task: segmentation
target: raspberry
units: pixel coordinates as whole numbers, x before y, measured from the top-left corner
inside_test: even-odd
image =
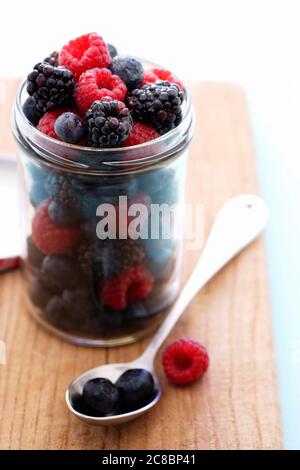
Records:
[[[144,85],[142,88],[135,89],[128,95],[127,100],[128,107],[132,112],[133,118],[144,123],[150,123],[160,134],[164,134],[178,125],[182,118],[182,114],[181,105],[185,94],[180,90],[178,86],[167,81],[163,81],[157,83]]]
[[[32,224],[32,240],[41,252],[48,255],[65,253],[75,247],[80,237],[80,231],[78,227],[70,226],[60,226],[54,223],[50,218],[48,214],[48,210],[49,200],[42,203],[37,209],[34,216]]]
[[[108,67],[111,61],[111,58],[108,47],[103,38],[96,33],[88,33],[90,34],[83,35],[71,41],[63,47],[59,55],[59,63],[72,71],[77,80],[81,74],[89,69],[97,67]]]
[[[120,146],[126,139],[132,127],[132,119],[129,111],[123,102],[115,100],[103,100],[101,101],[95,101],[86,114],[88,133],[88,142],[93,147],[107,148]]]
[[[157,131],[151,127],[142,123],[136,122],[138,123],[134,123],[131,131],[129,135],[124,144],[124,146],[128,146],[127,147],[136,145],[141,144],[155,139],[160,136],[159,135]]]
[[[137,88],[141,85],[144,75],[144,70],[142,65],[140,61],[139,61],[133,57],[129,56],[118,56],[113,59],[111,63],[110,68],[113,74],[118,75],[124,82],[129,90]]]
[[[56,119],[66,111],[65,109],[58,109],[60,110],[56,110],[48,112],[39,120],[37,127],[38,130],[52,138],[60,140],[55,131],[54,125],[55,126]]]
[[[207,371],[209,364],[209,357],[206,348],[196,341],[187,338],[185,339],[180,339],[167,346],[163,352],[162,361],[165,373],[169,380],[177,384],[190,384],[198,379]]]
[[[59,52],[55,51],[53,51],[50,55],[45,58],[43,62],[45,62],[55,67],[59,66]]]
[[[144,76],[143,85],[145,85],[149,83],[155,83],[162,80],[163,81],[168,81],[171,83],[176,83],[182,91],[184,87],[182,82],[175,77],[170,71],[164,69],[152,68],[153,69],[149,69],[144,72]]]
[[[109,97],[116,100],[123,101],[127,92],[127,87],[120,77],[111,73],[111,71],[105,68],[94,68],[87,71],[80,76],[75,93],[75,99],[78,106],[81,111],[87,111],[93,102],[97,100],[100,100],[105,97]]]
[[[84,196],[84,189],[82,185],[78,180],[67,175],[56,173],[50,173],[46,176],[45,187],[52,200],[49,204],[48,211],[50,218],[56,223],[60,225],[72,225],[77,222],[82,210],[82,200]]]
[[[104,304],[109,306],[115,310],[122,310],[126,308],[128,304],[143,299],[151,292],[153,285],[153,278],[150,272],[142,265],[136,265],[138,266],[131,267],[121,274],[112,278],[100,281],[98,286],[100,298]]]
[[[37,111],[43,114],[56,108],[59,108],[71,102],[73,97],[74,85],[73,75],[71,71],[62,67],[55,67],[47,63],[37,63],[32,71],[27,78],[27,91],[30,96],[32,96],[35,101]]]

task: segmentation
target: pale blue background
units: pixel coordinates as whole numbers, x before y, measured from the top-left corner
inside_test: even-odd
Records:
[[[112,2],[91,0],[87,4],[88,8],[83,9],[78,2],[51,0],[51,6],[40,20],[40,9],[36,0],[17,1],[9,0],[3,6],[0,34],[1,53],[0,76],[23,76],[37,61],[72,38],[90,31],[97,31],[124,51],[151,59],[172,69],[185,79],[233,81],[242,85],[246,91],[249,102],[257,152],[258,167],[262,193],[267,201],[271,211],[271,219],[266,236],[276,344],[283,419],[285,448],[300,450],[300,213],[300,2],[295,0],[174,0],[170,2],[158,0],[116,0]]]

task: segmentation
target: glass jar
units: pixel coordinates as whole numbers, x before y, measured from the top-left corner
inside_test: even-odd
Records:
[[[22,254],[24,275],[27,285],[26,303],[34,318],[45,327],[64,339],[74,343],[92,346],[112,346],[130,343],[152,332],[160,323],[178,294],[180,283],[180,274],[183,239],[180,233],[180,223],[184,198],[185,174],[187,151],[194,129],[194,116],[190,98],[187,92],[183,105],[183,120],[175,129],[152,141],[136,146],[111,149],[99,149],[71,145],[51,138],[37,130],[26,118],[21,109],[27,95],[23,83],[18,91],[13,114],[13,131],[19,147],[21,174],[24,182],[22,199],[23,207],[24,245]],[[166,207],[173,206],[170,218],[160,211],[152,212],[152,208],[162,204]],[[163,229],[171,224],[176,226],[176,233]]]

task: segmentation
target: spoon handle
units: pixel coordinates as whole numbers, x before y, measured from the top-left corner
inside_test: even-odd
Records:
[[[253,195],[242,195],[231,199],[224,205],[218,213],[205,246],[195,268],[170,312],[156,333],[145,351],[137,361],[141,363],[147,364],[149,368],[152,368],[154,358],[158,350],[188,305],[194,297],[211,278],[238,253],[260,234],[266,225],[268,217],[268,211],[266,206],[262,199]]]

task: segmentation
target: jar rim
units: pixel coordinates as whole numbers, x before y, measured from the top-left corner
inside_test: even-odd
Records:
[[[125,170],[147,166],[169,157],[183,149],[190,141],[194,132],[194,113],[190,95],[186,87],[184,88],[185,96],[183,103],[183,113],[181,122],[175,128],[153,140],[140,144],[128,147],[106,148],[101,149],[70,144],[53,138],[41,132],[28,120],[23,111],[22,104],[28,96],[26,92],[26,79],[19,85],[13,110],[12,123],[13,132],[17,142],[28,150],[32,150],[40,157],[49,162],[79,170],[87,172],[119,170]],[[158,65],[145,61],[150,67]]]

